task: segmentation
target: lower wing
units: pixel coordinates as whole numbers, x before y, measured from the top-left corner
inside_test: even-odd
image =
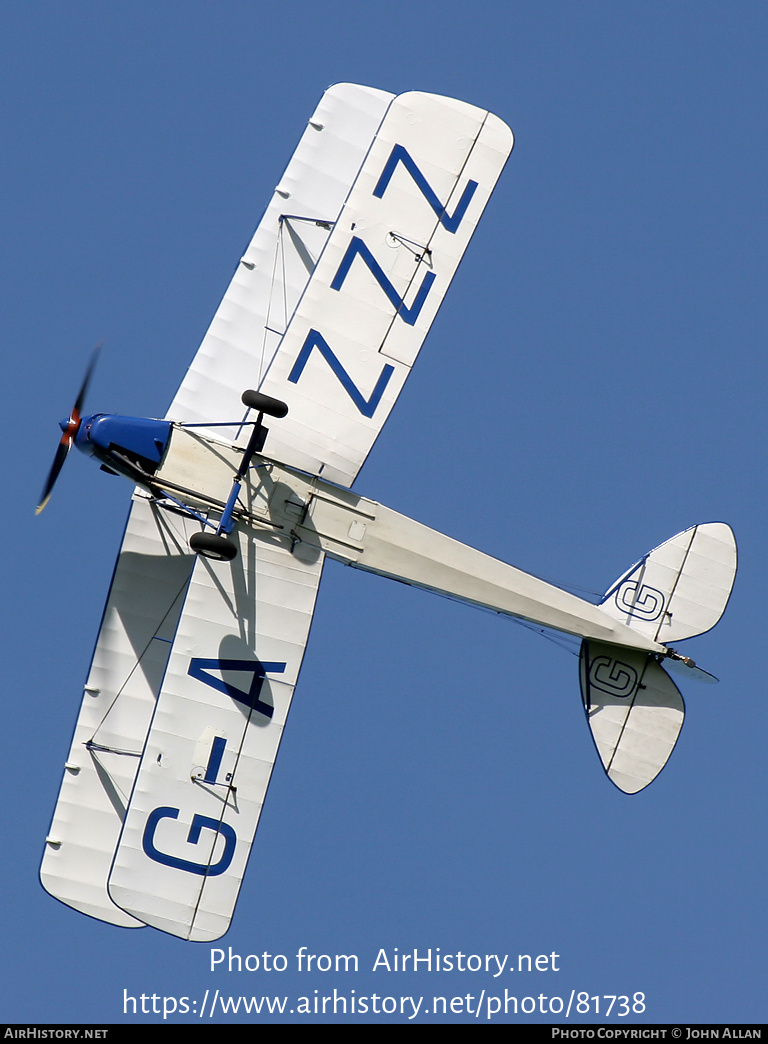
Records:
[[[181,938],[197,941],[215,940],[227,930],[234,910],[303,657],[324,559],[323,551],[242,525],[232,535],[240,552],[234,562],[216,562],[200,557],[195,563],[111,869],[108,887],[111,900],[131,917]]]
[[[136,494],[130,511],[78,717],[41,866],[41,883],[50,894],[85,914],[126,927],[141,927],[141,923],[114,905],[107,894],[106,882],[158,693],[194,563],[188,544],[190,521],[152,506],[145,494]]]

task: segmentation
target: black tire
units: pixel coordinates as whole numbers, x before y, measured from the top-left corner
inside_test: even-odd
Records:
[[[254,390],[246,390],[241,397],[242,402],[249,408],[264,414],[278,418],[282,418],[286,416],[288,412],[288,405],[282,401],[258,392]]]
[[[197,554],[212,560],[225,561],[232,561],[237,555],[237,546],[226,537],[206,532],[194,533],[189,542],[191,549]]]

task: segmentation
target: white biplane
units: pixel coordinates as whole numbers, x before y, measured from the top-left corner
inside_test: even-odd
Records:
[[[421,93],[393,94],[343,83],[327,91],[312,117],[164,421],[81,413],[92,364],[62,435],[40,510],[72,444],[136,486],[42,862],[41,881],[50,894],[84,913],[124,927],[150,926],[192,941],[214,941],[229,927],[297,680],[325,557],[581,638],[581,686],[587,717],[605,772],[625,792],[638,792],[659,774],[675,744],[685,715],[682,697],[660,663],[690,664],[669,643],[711,629],[725,608],[736,570],[732,531],[720,522],[694,526],[645,556],[594,605],[414,522],[350,489],[400,391],[513,145],[510,129],[493,114],[458,101]]]

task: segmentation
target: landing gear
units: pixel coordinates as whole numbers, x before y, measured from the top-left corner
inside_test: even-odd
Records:
[[[284,418],[288,412],[288,405],[282,401],[254,390],[246,390],[241,397],[241,401],[249,408],[257,411],[262,414],[266,414],[278,418]]]
[[[190,547],[195,553],[207,558],[220,561],[231,561],[237,556],[237,547],[227,536],[235,526],[233,515],[243,480],[250,466],[253,456],[262,450],[268,431],[262,422],[264,414],[279,418],[285,417],[289,407],[282,401],[253,390],[246,390],[242,396],[242,401],[249,409],[258,411],[258,415],[231,489],[215,534],[204,531],[193,535],[190,540]]]
[[[192,550],[197,554],[210,559],[220,561],[232,561],[237,555],[237,546],[225,536],[206,532],[200,532],[192,535],[189,542]]]

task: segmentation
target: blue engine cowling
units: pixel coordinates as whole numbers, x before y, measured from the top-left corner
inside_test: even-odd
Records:
[[[82,419],[75,437],[75,444],[79,450],[89,456],[94,456],[111,469],[131,473],[135,471],[153,474],[161,461],[170,436],[171,422],[159,420],[116,415],[97,414]]]

